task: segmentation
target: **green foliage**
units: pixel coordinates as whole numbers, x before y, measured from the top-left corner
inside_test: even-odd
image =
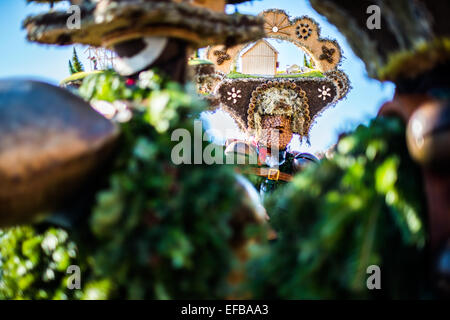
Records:
[[[125,97],[141,105],[132,121],[123,125],[123,152],[117,161],[118,165],[110,177],[110,186],[99,193],[90,221],[90,227],[97,240],[92,267],[99,279],[114,279],[116,290],[108,296],[115,298],[120,291],[128,298],[153,298],[160,299],[183,298],[223,298],[226,294],[226,278],[232,266],[233,257],[229,242],[232,235],[229,222],[233,208],[239,198],[235,188],[225,187],[235,185],[234,174],[229,168],[222,166],[174,166],[171,161],[171,150],[177,144],[171,140],[171,130],[183,128],[193,133],[193,121],[205,107],[195,94],[188,95],[180,85],[166,81],[153,72],[142,74],[136,88],[127,88],[113,72],[88,79],[81,90],[88,99],[100,99],[113,100]]]
[[[116,158],[105,188],[97,193],[96,202],[86,223],[74,230],[83,266],[82,291],[76,296],[69,296],[70,292],[64,292],[70,298],[95,299],[162,299],[225,298],[229,292],[228,275],[234,266],[235,260],[230,241],[233,236],[230,220],[233,211],[240,201],[234,171],[226,166],[188,165],[175,166],[171,160],[171,150],[178,143],[170,140],[173,129],[185,129],[193,134],[193,121],[205,107],[194,92],[190,94],[180,85],[166,80],[153,72],[143,73],[136,85],[126,85],[123,79],[111,71],[86,77],[80,92],[88,100],[101,100],[112,101],[126,99],[135,103],[133,120],[122,125],[122,136],[119,153]],[[5,286],[11,297],[21,298],[24,294],[13,285],[20,279],[15,274]],[[15,239],[6,246],[10,252],[6,257],[9,261],[21,256],[20,247]],[[47,287],[36,281],[27,297],[34,298],[40,291],[54,297],[53,291],[47,292]],[[60,288],[60,278],[50,283],[51,288]],[[41,277],[43,268],[36,270],[36,278]],[[27,227],[30,233],[35,232],[33,227]],[[36,245],[41,245],[41,238],[37,238]],[[10,268],[7,264],[4,272],[9,273]]]
[[[77,248],[74,242],[70,241],[68,233],[60,229],[50,228],[42,232],[33,227],[16,227],[0,232],[0,299],[66,299],[81,298],[80,292],[67,289],[68,276],[65,272],[69,266],[76,263],[77,257]]]
[[[170,140],[173,129],[184,129],[193,134],[193,122],[205,108],[192,89],[168,81],[154,72],[143,73],[135,85],[129,85],[115,73],[109,71],[87,76],[79,93],[88,100],[126,100],[134,102],[133,119],[123,125],[120,146],[104,188],[96,194],[95,203],[85,222],[69,232],[44,225],[28,226],[0,231],[0,299],[167,299],[226,298],[232,290],[227,280],[231,270],[238,266],[229,241],[235,236],[230,225],[231,216],[243,199],[235,187],[234,171],[226,166],[187,165],[175,166],[171,160],[171,150],[178,143]],[[427,288],[422,286],[425,272],[426,219],[423,215],[422,183],[419,171],[411,161],[405,145],[404,128],[399,121],[391,119],[376,119],[367,127],[361,126],[353,133],[342,139],[333,158],[311,167],[295,177],[293,182],[279,188],[267,201],[267,209],[279,238],[276,242],[254,245],[249,267],[248,281],[242,289],[256,298],[281,298],[292,299],[315,298],[373,298],[377,293],[386,298],[423,298]],[[380,265],[382,272],[382,292],[370,292],[366,287],[366,268],[373,264]],[[82,268],[82,291],[68,290],[66,268],[74,263]]]
[[[267,201],[267,207],[272,223],[280,238],[274,243],[254,247],[254,259],[249,267],[251,271],[250,288],[256,298],[308,299],[325,298],[373,298],[377,294],[386,298],[423,298],[425,293],[422,283],[425,278],[425,251],[426,235],[425,217],[421,216],[424,208],[423,193],[420,172],[409,158],[405,143],[404,128],[397,119],[375,119],[369,127],[360,126],[355,132],[341,140],[332,159],[322,161],[321,166],[312,166],[296,177],[292,183],[278,189]],[[369,291],[366,286],[366,268],[373,264],[381,266],[382,292]]]

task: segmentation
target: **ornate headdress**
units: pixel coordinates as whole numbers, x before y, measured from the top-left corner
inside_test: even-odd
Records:
[[[309,54],[317,70],[309,73],[270,78],[245,75],[231,79],[226,79],[219,84],[216,90],[222,108],[229,113],[244,132],[253,135],[258,131],[261,125],[261,116],[267,114],[275,114],[286,115],[292,119],[292,131],[303,137],[307,137],[314,119],[321,111],[345,97],[350,88],[348,79],[344,72],[337,69],[341,60],[342,52],[336,41],[321,38],[318,24],[309,17],[301,17],[292,20],[283,10],[266,10],[261,15],[265,21],[265,37],[289,41],[302,49]],[[215,62],[217,69],[227,74],[233,71],[241,52],[247,47],[249,43],[233,47],[221,46],[209,47],[207,54],[208,59]]]

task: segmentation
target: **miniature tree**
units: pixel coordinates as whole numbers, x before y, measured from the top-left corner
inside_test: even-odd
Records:
[[[312,61],[310,58],[309,60],[306,54],[304,54],[304,66],[310,69],[314,68],[313,67]]]
[[[76,72],[70,59],[69,62],[69,71],[72,76],[74,73],[76,73]]]
[[[74,72],[73,73],[83,72],[84,71],[84,67],[82,63],[80,61],[78,57],[78,55],[75,47],[74,46],[73,51],[72,61],[70,62],[73,67]]]

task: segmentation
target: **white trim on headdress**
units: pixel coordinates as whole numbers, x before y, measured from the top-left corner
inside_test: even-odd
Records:
[[[137,54],[132,57],[118,57],[115,59],[114,68],[120,75],[125,76],[129,76],[143,70],[145,68],[150,65],[159,58],[166,46],[168,42],[168,38],[164,37],[149,37],[142,39],[145,43],[146,47],[141,51]]]

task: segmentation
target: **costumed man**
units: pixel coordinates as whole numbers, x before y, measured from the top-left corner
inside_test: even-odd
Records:
[[[143,299],[198,298],[225,298],[229,293],[230,276],[239,277],[240,273],[233,273],[235,266],[233,257],[241,259],[240,250],[247,239],[244,231],[247,223],[263,223],[266,211],[256,202],[258,196],[227,166],[202,166],[175,165],[170,153],[177,143],[171,140],[171,132],[177,128],[193,132],[193,121],[206,106],[182,85],[186,82],[187,59],[190,48],[223,43],[231,45],[258,39],[263,35],[262,22],[258,17],[224,14],[225,1],[163,1],[121,0],[75,1],[71,4],[81,4],[81,29],[67,28],[68,13],[52,11],[28,18],[24,23],[30,41],[58,45],[82,44],[110,48],[118,54],[114,66],[119,74],[108,71],[90,76],[84,80],[79,92],[90,104],[63,89],[31,81],[1,81],[0,89],[0,226],[5,227],[35,223],[31,225],[0,230],[0,298],[59,299],[96,299],[119,298]],[[83,285],[80,291],[68,289],[66,268],[70,265],[78,265],[83,273]],[[26,270],[27,281],[19,281],[19,270]],[[92,107],[112,120],[103,118]]]
[[[287,76],[283,80],[275,76],[269,77],[247,76],[239,77],[235,71],[232,78],[223,80],[215,90],[218,99],[217,104],[233,118],[238,126],[247,136],[247,141],[228,140],[226,152],[228,156],[236,156],[235,163],[251,165],[244,170],[263,195],[274,191],[279,184],[291,181],[294,175],[312,163],[317,163],[318,159],[313,154],[289,151],[288,147],[295,133],[303,140],[309,140],[310,130],[319,114],[345,97],[350,89],[349,81],[345,73],[338,69],[339,63],[342,58],[341,49],[336,41],[321,38],[319,25],[310,17],[291,18],[283,10],[271,9],[260,14],[265,20],[266,38],[280,39],[291,42],[308,52],[317,67],[315,71],[307,74]],[[208,49],[207,57],[214,61],[218,70],[225,73],[234,72],[240,54],[247,48],[248,44],[229,48],[217,46]],[[265,41],[260,39],[249,51],[259,46],[271,46]],[[256,64],[254,60],[241,63]],[[304,53],[299,50],[300,56]]]
[[[328,18],[346,37],[353,50],[364,62],[370,76],[381,81],[393,81],[397,87],[393,100],[382,106],[378,117],[367,126],[361,126],[340,140],[332,157],[322,162],[316,169],[301,174],[281,193],[274,195],[267,205],[272,225],[282,235],[271,248],[271,254],[259,260],[252,268],[256,271],[252,283],[255,297],[360,299],[364,298],[425,299],[449,296],[450,292],[450,183],[449,166],[450,120],[449,113],[450,81],[448,76],[450,69],[450,24],[447,16],[450,9],[449,1],[377,1],[381,28],[367,28],[367,8],[374,3],[370,1],[347,2],[330,0],[311,0],[312,7]],[[263,278],[276,279],[269,284]]]
[[[294,174],[301,171],[304,167],[310,163],[316,163],[319,161],[314,155],[307,153],[300,153],[288,151],[288,146],[292,139],[294,134],[302,130],[302,125],[304,120],[304,116],[299,105],[294,103],[292,104],[283,99],[282,101],[273,101],[273,105],[263,104],[259,105],[258,109],[253,111],[255,128],[254,132],[255,136],[251,143],[239,141],[229,140],[227,148],[225,152],[229,155],[236,155],[236,163],[254,165],[244,170],[244,172],[250,175],[250,178],[259,189],[262,197],[266,194],[276,189],[278,183],[285,183],[291,181]],[[255,182],[254,176],[258,177]]]

